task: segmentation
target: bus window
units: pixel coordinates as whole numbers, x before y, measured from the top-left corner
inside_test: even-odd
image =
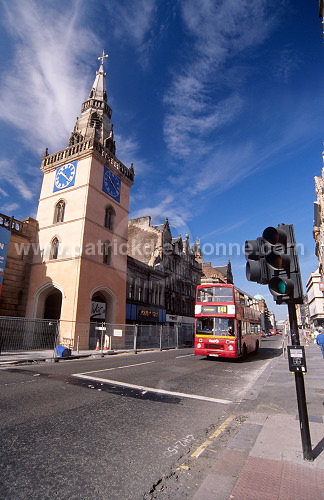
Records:
[[[234,302],[233,295],[233,289],[230,287],[211,287],[206,286],[198,289],[198,293],[197,302],[214,302],[219,303],[228,302]]]
[[[206,335],[210,334],[216,336],[235,336],[234,319],[232,318],[208,317],[206,318],[197,318],[196,323],[196,334]]]

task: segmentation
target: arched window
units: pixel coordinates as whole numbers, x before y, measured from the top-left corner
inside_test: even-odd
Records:
[[[110,265],[111,259],[111,244],[109,241],[105,241],[103,245],[103,263],[106,265]]]
[[[105,222],[104,224],[105,228],[109,229],[109,230],[113,231],[114,225],[114,221],[116,213],[112,206],[108,206],[105,210]]]
[[[65,205],[65,204],[64,200],[60,200],[56,203],[54,213],[54,219],[53,223],[59,223],[64,221]]]
[[[52,259],[54,260],[58,258],[59,245],[59,241],[57,237],[54,237],[51,243],[50,259]]]

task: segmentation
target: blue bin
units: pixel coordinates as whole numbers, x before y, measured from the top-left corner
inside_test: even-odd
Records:
[[[67,357],[71,356],[71,349],[64,347],[66,346],[58,345],[56,348],[56,355],[59,357]]]

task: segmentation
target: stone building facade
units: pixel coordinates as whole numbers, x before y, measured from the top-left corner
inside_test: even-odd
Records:
[[[38,225],[37,221],[31,218],[27,218],[21,221],[0,213],[0,227],[4,228],[10,233],[9,242],[9,246],[5,266],[2,287],[2,292],[0,298],[0,316],[24,317],[26,311],[29,282],[31,267],[33,256],[33,252],[37,251],[36,244]]]
[[[202,265],[202,269],[201,284],[210,283],[217,283],[234,284],[232,270],[231,263],[229,259],[227,265],[223,266],[212,266],[210,262],[204,262]]]
[[[315,253],[318,259],[319,266],[318,269],[321,276],[321,280],[324,282],[324,168],[323,166],[321,176],[315,176],[314,178],[315,184],[316,200],[314,203],[314,220],[313,235],[315,242]],[[323,162],[324,160],[324,152],[323,154]]]
[[[311,327],[317,328],[318,327],[324,327],[324,288],[321,274],[318,268],[317,270],[310,274],[308,281],[307,279],[306,288],[307,298],[309,315],[309,319]]]
[[[130,311],[130,305],[149,308],[156,307],[159,311],[159,317],[155,316],[154,322],[173,324],[193,323],[196,286],[200,283],[202,257],[198,240],[191,248],[188,234],[183,241],[181,236],[173,239],[168,220],[160,225],[151,225],[151,216],[146,216],[129,220],[128,227],[128,251],[129,261],[127,283],[128,290],[127,297],[128,311]],[[132,317],[128,316],[127,321],[135,321],[135,311]],[[156,303],[152,305],[152,296]]]

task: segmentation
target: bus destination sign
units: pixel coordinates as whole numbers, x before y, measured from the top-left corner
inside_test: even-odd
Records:
[[[227,306],[223,305],[219,305],[217,306],[202,306],[202,313],[213,314],[227,314]]]

